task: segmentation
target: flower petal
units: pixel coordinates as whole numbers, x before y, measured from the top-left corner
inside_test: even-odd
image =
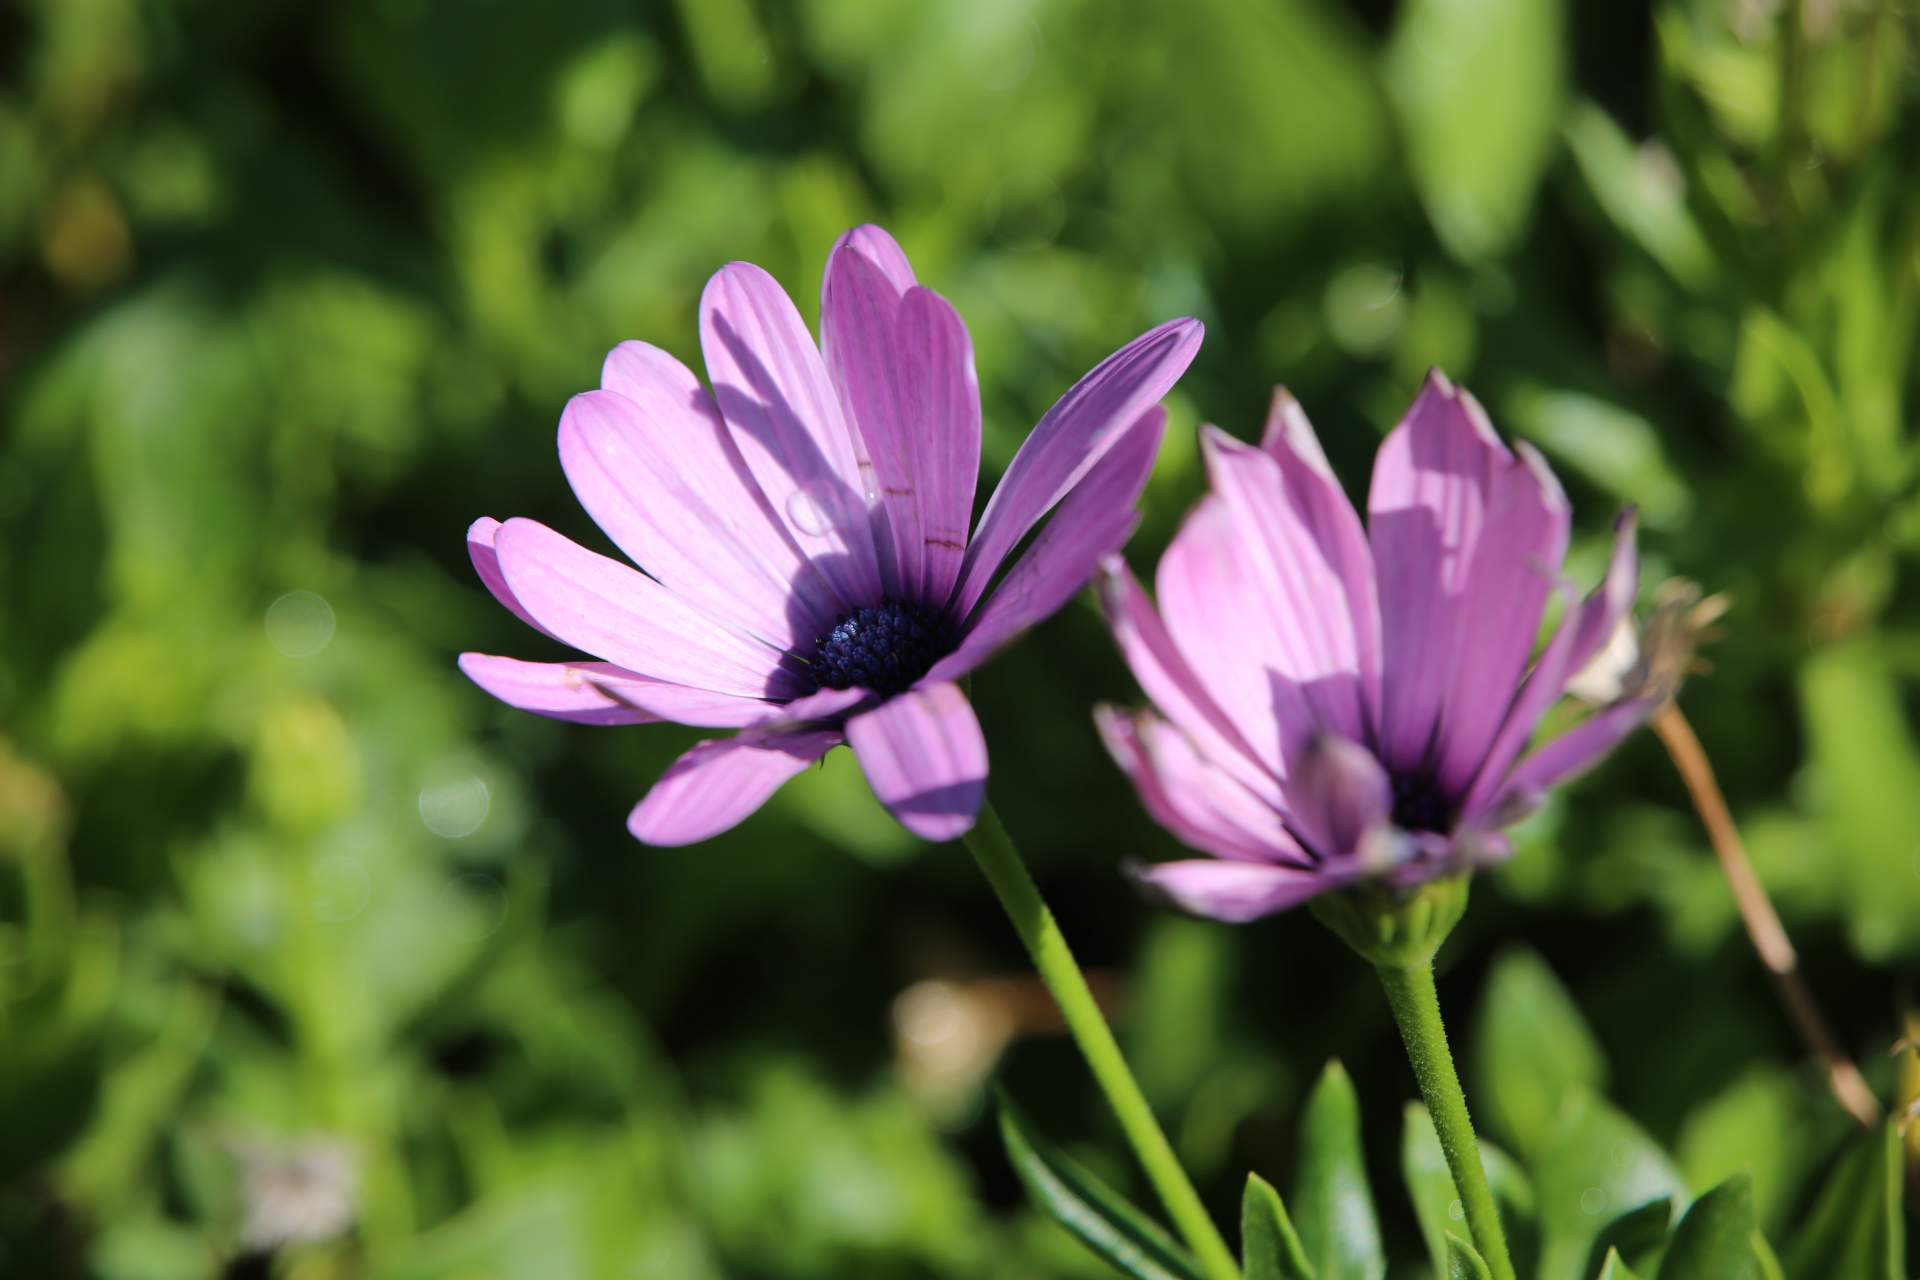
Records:
[[[970,338],[958,314],[936,293],[914,285],[902,293],[889,273],[854,247],[842,247],[829,260],[823,288],[822,348],[849,421],[856,425],[873,465],[891,539],[889,591],[912,600],[943,605],[957,577],[965,548],[979,463],[980,406]]]
[[[1659,703],[1658,697],[1634,698],[1602,709],[1570,729],[1540,746],[1520,761],[1505,781],[1500,802],[1488,807],[1497,811],[1509,797],[1543,792],[1586,771],[1645,720]]]
[[[1105,561],[1098,584],[1101,602],[1115,638],[1143,691],[1157,708],[1190,739],[1198,751],[1272,808],[1285,808],[1277,781],[1257,759],[1230,719],[1224,714],[1175,644],[1160,615],[1118,554]]]
[[[1326,458],[1317,436],[1300,405],[1284,388],[1276,388],[1260,446],[1280,463],[1290,508],[1306,534],[1316,543],[1328,569],[1339,579],[1351,625],[1368,732],[1369,741],[1380,717],[1381,627],[1372,552],[1360,517]]]
[[[1533,642],[1546,592],[1564,554],[1568,523],[1567,504],[1544,464],[1527,449],[1519,460],[1500,443],[1478,402],[1435,372],[1377,456],[1368,507],[1383,631],[1381,752],[1392,772],[1434,771],[1442,789],[1461,792],[1481,761],[1511,702]]]
[[[1321,893],[1350,882],[1350,877],[1337,877],[1320,870],[1204,859],[1128,867],[1129,873],[1147,891],[1192,914],[1232,923],[1243,923],[1296,906]]]
[[[1250,618],[1264,584],[1250,566],[1242,534],[1223,498],[1216,493],[1204,496],[1191,511],[1161,558],[1155,582],[1161,615],[1180,653],[1264,769],[1284,781],[1290,757],[1309,741],[1316,727],[1297,687],[1273,670],[1272,642]]]
[[[905,252],[891,234],[878,224],[859,224],[840,235],[830,251],[829,260],[843,249],[852,249],[880,268],[891,283],[896,294],[902,294],[919,284]],[[823,272],[822,291],[822,315],[826,310],[826,297],[829,287],[828,275]]]
[[[782,648],[808,640],[847,607],[792,541],[760,490],[705,388],[674,357],[640,342],[625,342],[611,351],[602,370],[605,389],[574,398],[562,416],[559,451],[570,482],[588,512],[625,552],[650,575],[713,614]]]
[[[649,845],[674,846],[695,843],[727,831],[753,813],[783,784],[844,739],[838,731],[818,730],[762,738],[750,735],[700,743],[680,757],[630,813],[627,827],[636,838]]]
[[[598,725],[633,724],[665,720],[702,727],[739,727],[762,722],[773,708],[765,701],[699,690],[655,680],[606,662],[536,663],[470,652],[460,655],[459,668],[482,689],[512,706],[551,718]]]
[[[1293,459],[1292,474],[1271,453],[1242,444],[1212,427],[1202,430],[1202,443],[1213,485],[1232,525],[1236,552],[1253,589],[1239,601],[1239,624],[1262,657],[1273,686],[1282,750],[1290,768],[1293,757],[1323,730],[1357,742],[1372,738],[1370,681],[1378,626],[1369,558],[1342,565],[1339,560],[1366,553],[1364,541],[1342,548],[1338,521],[1333,522],[1331,546],[1312,519],[1334,505],[1346,506],[1352,535],[1359,535],[1358,520],[1337,487],[1299,459]]]
[[[1287,786],[1293,824],[1323,860],[1333,860],[1360,853],[1365,838],[1388,822],[1392,807],[1392,786],[1388,775],[1369,750],[1332,733],[1322,733],[1300,756]]]
[[[1138,520],[1136,505],[1156,460],[1166,418],[1165,409],[1157,405],[1150,407],[1068,495],[1013,568],[993,589],[955,652],[937,663],[927,677],[932,680],[955,679],[976,667],[1026,629],[1052,615],[1086,584],[1101,559],[1123,546]]]
[[[516,517],[495,532],[495,546],[508,588],[543,628],[566,643],[651,678],[703,690],[749,698],[788,699],[808,691],[779,664],[781,654],[724,628],[662,585],[617,561],[592,553],[535,521]]]
[[[711,278],[701,298],[701,339],[704,358],[717,403],[740,453],[774,512],[802,553],[812,560],[840,597],[851,605],[875,603],[883,591],[874,539],[871,469],[857,434],[849,429],[822,360],[795,307],[771,276],[754,265],[735,261]]]
[[[467,543],[471,562],[484,583],[495,598],[524,622],[548,635],[553,635],[537,622],[510,590],[500,568],[494,541],[501,523],[489,517],[482,517],[474,522],[468,530]]]
[[[1095,720],[1109,753],[1132,781],[1143,805],[1154,820],[1190,846],[1230,860],[1310,866],[1314,861],[1285,827],[1281,813],[1199,754],[1184,733],[1149,710],[1129,713],[1104,704],[1096,708]]]
[[[1637,509],[1628,506],[1615,520],[1615,541],[1606,575],[1582,603],[1575,621],[1577,629],[1568,661],[1568,672],[1578,672],[1606,646],[1623,618],[1627,616],[1638,594],[1639,564],[1636,541]]]
[[[987,505],[968,550],[954,604],[955,616],[966,617],[983,594],[1003,560],[1042,516],[1056,504],[1147,407],[1159,401],[1184,372],[1198,350],[1204,330],[1199,320],[1184,318],[1163,323],[1111,355],[1070,389],[1040,420],[1016,454]]]
[[[938,682],[922,684],[847,722],[846,735],[877,798],[907,829],[929,841],[951,840],[970,830],[982,801],[988,765],[985,742],[973,710],[957,684]]]

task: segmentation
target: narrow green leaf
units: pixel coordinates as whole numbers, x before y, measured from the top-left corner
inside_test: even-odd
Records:
[[[1299,1169],[1294,1198],[1298,1213],[1299,1237],[1321,1280],[1378,1280],[1385,1273],[1385,1260],[1378,1222],[1364,1164],[1358,1099],[1350,1079],[1337,1059],[1330,1060],[1307,1103],[1302,1122]]]
[[[1782,1260],[1787,1280],[1901,1280],[1905,1250],[1904,1221],[1900,1200],[1902,1181],[1899,1138],[1891,1120],[1874,1133],[1858,1139],[1837,1163]]]
[[[1752,1244],[1755,1222],[1751,1173],[1743,1169],[1705,1194],[1694,1203],[1678,1225],[1657,1274],[1659,1280],[1755,1280],[1759,1267]]]
[[[1609,1250],[1605,1257],[1597,1280],[1639,1280],[1634,1271],[1630,1269],[1617,1250]]]
[[[1491,1280],[1491,1273],[1483,1258],[1470,1243],[1450,1231],[1445,1234],[1447,1257],[1447,1275],[1450,1280]]]
[[[1673,1198],[1667,1197],[1652,1201],[1619,1216],[1600,1233],[1591,1249],[1585,1280],[1599,1280],[1609,1255],[1644,1263],[1666,1243],[1673,1219]]]
[[[1247,1280],[1317,1280],[1316,1271],[1308,1260],[1277,1190],[1256,1174],[1250,1173],[1243,1198],[1242,1227],[1243,1269]]]
[[[1202,1280],[1195,1262],[1159,1225],[1034,1131],[1004,1092],[999,1097],[1002,1135],[1010,1158],[1034,1202],[1105,1261],[1137,1280]]]

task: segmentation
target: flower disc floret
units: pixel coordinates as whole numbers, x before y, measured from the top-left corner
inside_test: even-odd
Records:
[[[885,595],[879,605],[840,614],[828,635],[816,638],[817,649],[808,667],[821,688],[840,690],[861,687],[888,698],[908,690],[952,650],[952,629],[941,612]]]

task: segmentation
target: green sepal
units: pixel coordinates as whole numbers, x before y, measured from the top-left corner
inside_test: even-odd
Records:
[[[1595,1240],[1584,1275],[1585,1280],[1600,1280],[1609,1255],[1620,1257],[1624,1266],[1627,1258],[1645,1262],[1656,1255],[1669,1238],[1673,1217],[1673,1196],[1651,1201],[1615,1218]]]
[[[1837,1163],[1782,1260],[1787,1280],[1900,1280],[1904,1276],[1905,1228],[1901,1199],[1903,1176],[1899,1138],[1893,1121],[1886,1122],[1875,1132],[1858,1139]]]
[[[1375,1280],[1385,1272],[1385,1258],[1377,1217],[1364,1163],[1358,1098],[1350,1079],[1337,1059],[1330,1060],[1307,1102],[1301,1125],[1301,1143],[1294,1197],[1300,1241],[1321,1280]]]
[[[1609,1249],[1602,1261],[1602,1265],[1598,1275],[1598,1280],[1638,1280],[1636,1273],[1628,1266],[1616,1249]]]
[[[1009,1157],[1034,1203],[1108,1263],[1137,1280],[1203,1280],[1195,1261],[1162,1227],[1033,1130],[1010,1098],[1002,1090],[998,1095],[1001,1129]]]
[[[1243,1197],[1242,1214],[1243,1269],[1246,1280],[1317,1280],[1316,1270],[1308,1260],[1279,1194],[1273,1187],[1258,1175],[1250,1172]]]
[[[1470,875],[1459,873],[1434,879],[1409,889],[1367,882],[1349,889],[1317,895],[1308,903],[1311,913],[1373,965],[1392,968],[1408,968],[1429,963],[1466,909]]]
[[[1756,1274],[1757,1267],[1752,1240],[1756,1228],[1751,1171],[1742,1170],[1707,1192],[1692,1204],[1676,1228],[1657,1275],[1658,1280],[1723,1280]]]
[[[1445,1233],[1447,1257],[1447,1273],[1449,1280],[1491,1280],[1491,1273],[1483,1258],[1470,1243],[1450,1231]]]

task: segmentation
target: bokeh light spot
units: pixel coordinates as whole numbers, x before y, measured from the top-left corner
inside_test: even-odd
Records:
[[[358,861],[349,857],[336,855],[324,858],[315,863],[309,873],[309,906],[315,917],[323,921],[338,922],[351,919],[365,907],[371,896],[371,881],[368,873]]]
[[[482,825],[489,811],[490,797],[487,785],[481,778],[469,775],[424,788],[419,795],[419,810],[423,823],[435,834],[448,838],[460,838],[471,834]]]
[[[488,875],[469,873],[452,879],[443,889],[438,901],[438,917],[442,928],[455,937],[468,941],[479,941],[495,933],[505,923],[508,907],[506,891]]]
[[[305,657],[320,653],[333,638],[335,627],[334,613],[325,599],[311,592],[295,591],[282,596],[272,604],[266,614],[265,627],[269,642],[275,650],[288,657]]]

